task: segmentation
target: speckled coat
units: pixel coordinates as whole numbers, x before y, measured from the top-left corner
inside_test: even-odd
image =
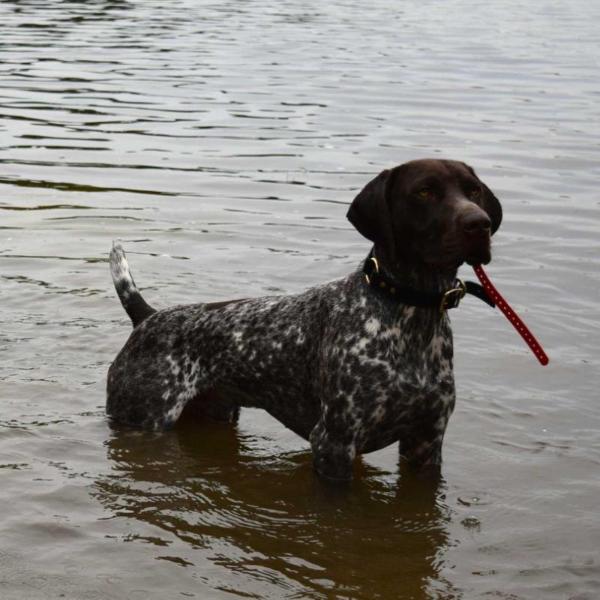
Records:
[[[136,328],[108,372],[108,413],[118,422],[151,429],[172,427],[189,401],[206,402],[205,412],[234,417],[238,405],[263,408],[289,428],[311,442],[317,471],[334,478],[349,478],[354,455],[377,450],[400,440],[402,453],[412,462],[439,464],[443,434],[454,405],[454,386],[452,366],[452,339],[447,314],[437,310],[404,306],[368,286],[360,270],[343,279],[317,287],[298,295],[238,301],[215,308],[203,304],[175,307],[153,313]]]
[[[341,280],[321,285],[296,295],[183,306],[156,311],[145,303],[136,287],[122,249],[116,245],[111,253],[111,269],[117,292],[134,325],[134,331],[108,371],[107,413],[118,423],[158,430],[170,427],[187,411],[235,421],[241,406],[262,407],[291,430],[311,442],[317,473],[332,479],[350,479],[355,455],[376,450],[398,441],[401,454],[416,467],[440,465],[443,436],[455,402],[452,338],[447,311],[405,305],[369,285],[360,269]],[[468,165],[453,160],[416,160],[382,172],[364,187],[349,207],[348,218],[360,233],[371,241],[383,273],[405,288],[438,293],[452,287],[459,264],[486,264],[491,258],[490,239],[503,218],[499,201]]]

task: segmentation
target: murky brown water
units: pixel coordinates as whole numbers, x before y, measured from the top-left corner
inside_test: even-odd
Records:
[[[600,96],[597,35],[600,5],[593,2],[405,2],[401,3],[236,1],[14,1],[0,3],[0,178],[0,598],[4,599],[265,598],[450,599],[493,598],[594,599],[600,597],[600,424],[598,359],[600,270]],[[122,239],[147,299],[157,305],[294,291],[347,273],[368,249],[344,218],[347,203],[373,173],[404,160],[437,154],[471,162],[504,202],[505,218],[488,272],[544,342],[553,362],[543,370],[499,314],[471,299],[454,315],[458,404],[446,438],[442,481],[415,480],[398,468],[396,447],[365,457],[349,491],[327,487],[313,477],[307,444],[259,411],[245,411],[238,427],[199,426],[159,435],[110,431],[103,412],[106,368],[129,333],[129,325],[113,291],[105,258],[113,239]]]

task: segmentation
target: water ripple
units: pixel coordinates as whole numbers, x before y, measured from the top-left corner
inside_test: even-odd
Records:
[[[597,514],[600,414],[597,401],[600,275],[597,44],[598,5],[587,2],[422,3],[412,0],[393,7],[383,1],[315,3],[91,0],[67,2],[16,0],[0,3],[3,27],[0,102],[0,215],[0,379],[4,411],[0,422],[3,598],[89,597],[242,596],[261,598],[346,598],[597,597]],[[106,369],[129,333],[129,323],[114,295],[106,261],[113,240],[123,239],[144,294],[157,306],[299,290],[348,272],[362,261],[368,247],[344,219],[348,203],[369,179],[385,167],[422,156],[446,156],[468,161],[504,202],[505,221],[495,240],[490,275],[541,338],[553,361],[542,372],[500,315],[469,301],[453,316],[459,400],[446,438],[444,478],[433,485],[414,480],[399,467],[396,447],[364,458],[351,491],[332,490],[313,479],[307,445],[262,413],[246,412],[238,429],[202,427],[161,436],[110,431],[103,416]]]

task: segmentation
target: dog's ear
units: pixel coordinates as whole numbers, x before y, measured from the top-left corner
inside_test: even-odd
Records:
[[[500,202],[487,185],[478,177],[473,168],[465,164],[467,168],[478,180],[482,186],[484,192],[482,199],[482,207],[488,215],[491,221],[491,233],[492,235],[499,229],[503,216],[503,211]]]
[[[382,249],[388,259],[394,260],[396,251],[393,232],[391,210],[388,196],[395,169],[390,169],[383,171],[368,183],[356,197],[351,204],[347,214],[348,219],[358,232]]]

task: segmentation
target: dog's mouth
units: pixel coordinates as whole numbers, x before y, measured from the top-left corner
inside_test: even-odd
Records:
[[[479,249],[466,255],[464,262],[465,262],[471,266],[482,265],[487,265],[491,260],[491,251],[488,245],[488,248]]]
[[[487,265],[492,259],[489,237],[487,240],[482,240],[477,243],[463,244],[463,247],[442,248],[441,252],[425,257],[425,263],[438,270],[445,272],[455,271],[464,263],[473,266],[480,264]]]
[[[464,243],[464,261],[471,266],[474,266],[480,264],[487,265],[491,260],[491,243],[489,235],[482,235],[475,238],[467,238]]]

